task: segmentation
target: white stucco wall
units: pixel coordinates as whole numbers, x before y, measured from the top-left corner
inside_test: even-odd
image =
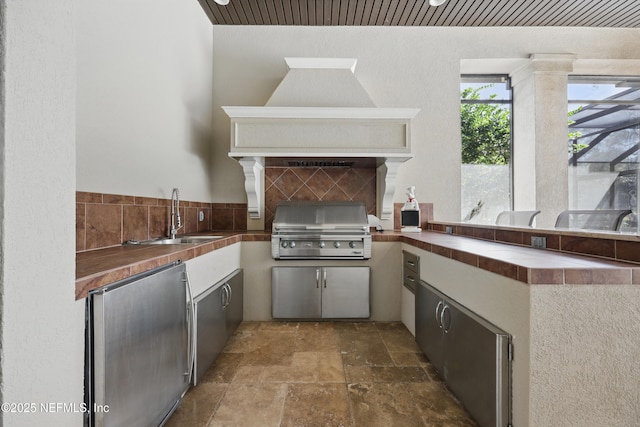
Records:
[[[77,3],[77,190],[83,191],[170,198],[172,187],[179,187],[184,200],[210,201],[212,180],[209,170],[212,103],[212,26],[198,2],[164,0],[110,1],[84,0]]]
[[[2,403],[7,404],[0,413],[0,426],[82,426],[80,406],[83,401],[84,302],[75,300],[75,253],[74,224],[75,202],[75,53],[74,0],[44,1],[0,0],[0,14],[4,15],[0,29],[0,51],[4,50],[4,67],[1,71],[0,96],[3,117],[0,121],[0,154],[2,175],[0,179],[0,279],[1,328],[0,335],[0,358]]]
[[[421,109],[412,126],[412,146],[415,157],[400,168],[396,185],[395,202],[404,202],[404,187],[415,184],[417,199],[422,202],[433,202],[436,220],[460,220],[459,74],[464,61],[464,72],[514,72],[534,53],[572,53],[586,66],[578,67],[578,72],[638,72],[637,61],[640,57],[640,29],[538,28],[428,28],[368,27],[312,27],[214,26],[213,107],[214,129],[212,156],[213,197],[215,201],[245,202],[242,171],[235,161],[227,158],[229,147],[229,120],[220,107],[224,105],[264,105],[287,71],[283,58],[289,56],[353,57],[358,59],[356,75],[375,103],[382,107],[417,107]],[[629,68],[616,66],[616,62],[624,62]],[[630,63],[624,59],[636,60],[635,64]]]
[[[640,418],[640,365],[637,360],[640,349],[640,336],[638,332],[640,287],[633,285],[551,286],[531,286],[531,352],[530,363],[531,389],[530,426],[622,427],[638,425]]]

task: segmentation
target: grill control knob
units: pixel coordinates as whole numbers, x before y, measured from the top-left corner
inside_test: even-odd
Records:
[[[320,248],[324,248],[325,246],[325,242],[321,241],[318,243],[318,245]]]
[[[289,244],[290,249],[291,248],[294,248],[296,245],[297,244],[293,241],[292,240]]]
[[[334,242],[334,247],[336,248],[340,248],[341,245],[339,241],[335,241],[337,242]]]
[[[288,246],[288,242],[286,241],[282,241],[281,245],[283,248],[287,248]]]
[[[352,241],[350,242],[349,243],[349,247],[351,248],[355,248],[356,246],[356,242]]]

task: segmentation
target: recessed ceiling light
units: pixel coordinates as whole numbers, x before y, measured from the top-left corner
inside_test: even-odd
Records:
[[[225,6],[226,5],[229,3],[229,0],[214,0],[217,4]]]
[[[429,4],[432,6],[439,6],[446,2],[446,0],[429,0]]]

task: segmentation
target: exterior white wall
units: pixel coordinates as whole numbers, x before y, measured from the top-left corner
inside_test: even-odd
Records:
[[[108,1],[85,0],[77,2],[77,190],[106,193],[169,198],[173,187],[179,187],[184,200],[210,201],[212,180],[209,172],[210,144],[212,129],[212,26],[197,1],[148,0],[127,1],[123,0]]]
[[[263,106],[288,70],[283,58],[292,56],[357,57],[356,75],[375,103],[381,107],[416,107],[421,109],[412,126],[412,151],[416,156],[399,169],[395,202],[404,202],[404,187],[416,185],[416,197],[420,202],[434,202],[434,215],[437,220],[460,220],[460,145],[459,122],[459,78],[462,62],[466,64],[464,72],[513,73],[534,53],[575,54],[578,62],[586,61],[592,71],[605,73],[622,68],[610,64],[640,59],[639,29],[543,28],[476,28],[334,27],[214,26],[214,88],[212,172],[215,201],[245,202],[241,167],[233,160],[227,158],[229,147],[229,120],[220,106]],[[566,117],[558,117],[559,121],[566,125]],[[557,141],[564,147],[567,141]]]
[[[2,404],[16,404],[0,411],[0,426],[82,426],[84,346],[84,301],[75,301],[75,234],[74,230],[75,196],[75,49],[74,0],[44,1],[0,0],[0,83],[0,157],[2,174],[0,178],[0,305],[0,357]]]
[[[640,418],[640,387],[640,365],[637,360],[640,347],[640,336],[637,331],[640,310],[637,303],[640,299],[640,288],[635,285],[610,285],[576,286],[531,286],[531,351],[530,370],[532,399],[530,409],[530,426],[628,426],[637,425]]]

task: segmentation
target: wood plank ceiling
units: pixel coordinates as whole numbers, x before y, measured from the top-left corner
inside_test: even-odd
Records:
[[[640,0],[449,0],[439,7],[430,6],[427,0],[230,0],[226,6],[219,5],[213,0],[198,0],[211,21],[215,25],[286,25],[309,26],[469,26],[473,27],[506,26],[601,27],[640,28]]]

